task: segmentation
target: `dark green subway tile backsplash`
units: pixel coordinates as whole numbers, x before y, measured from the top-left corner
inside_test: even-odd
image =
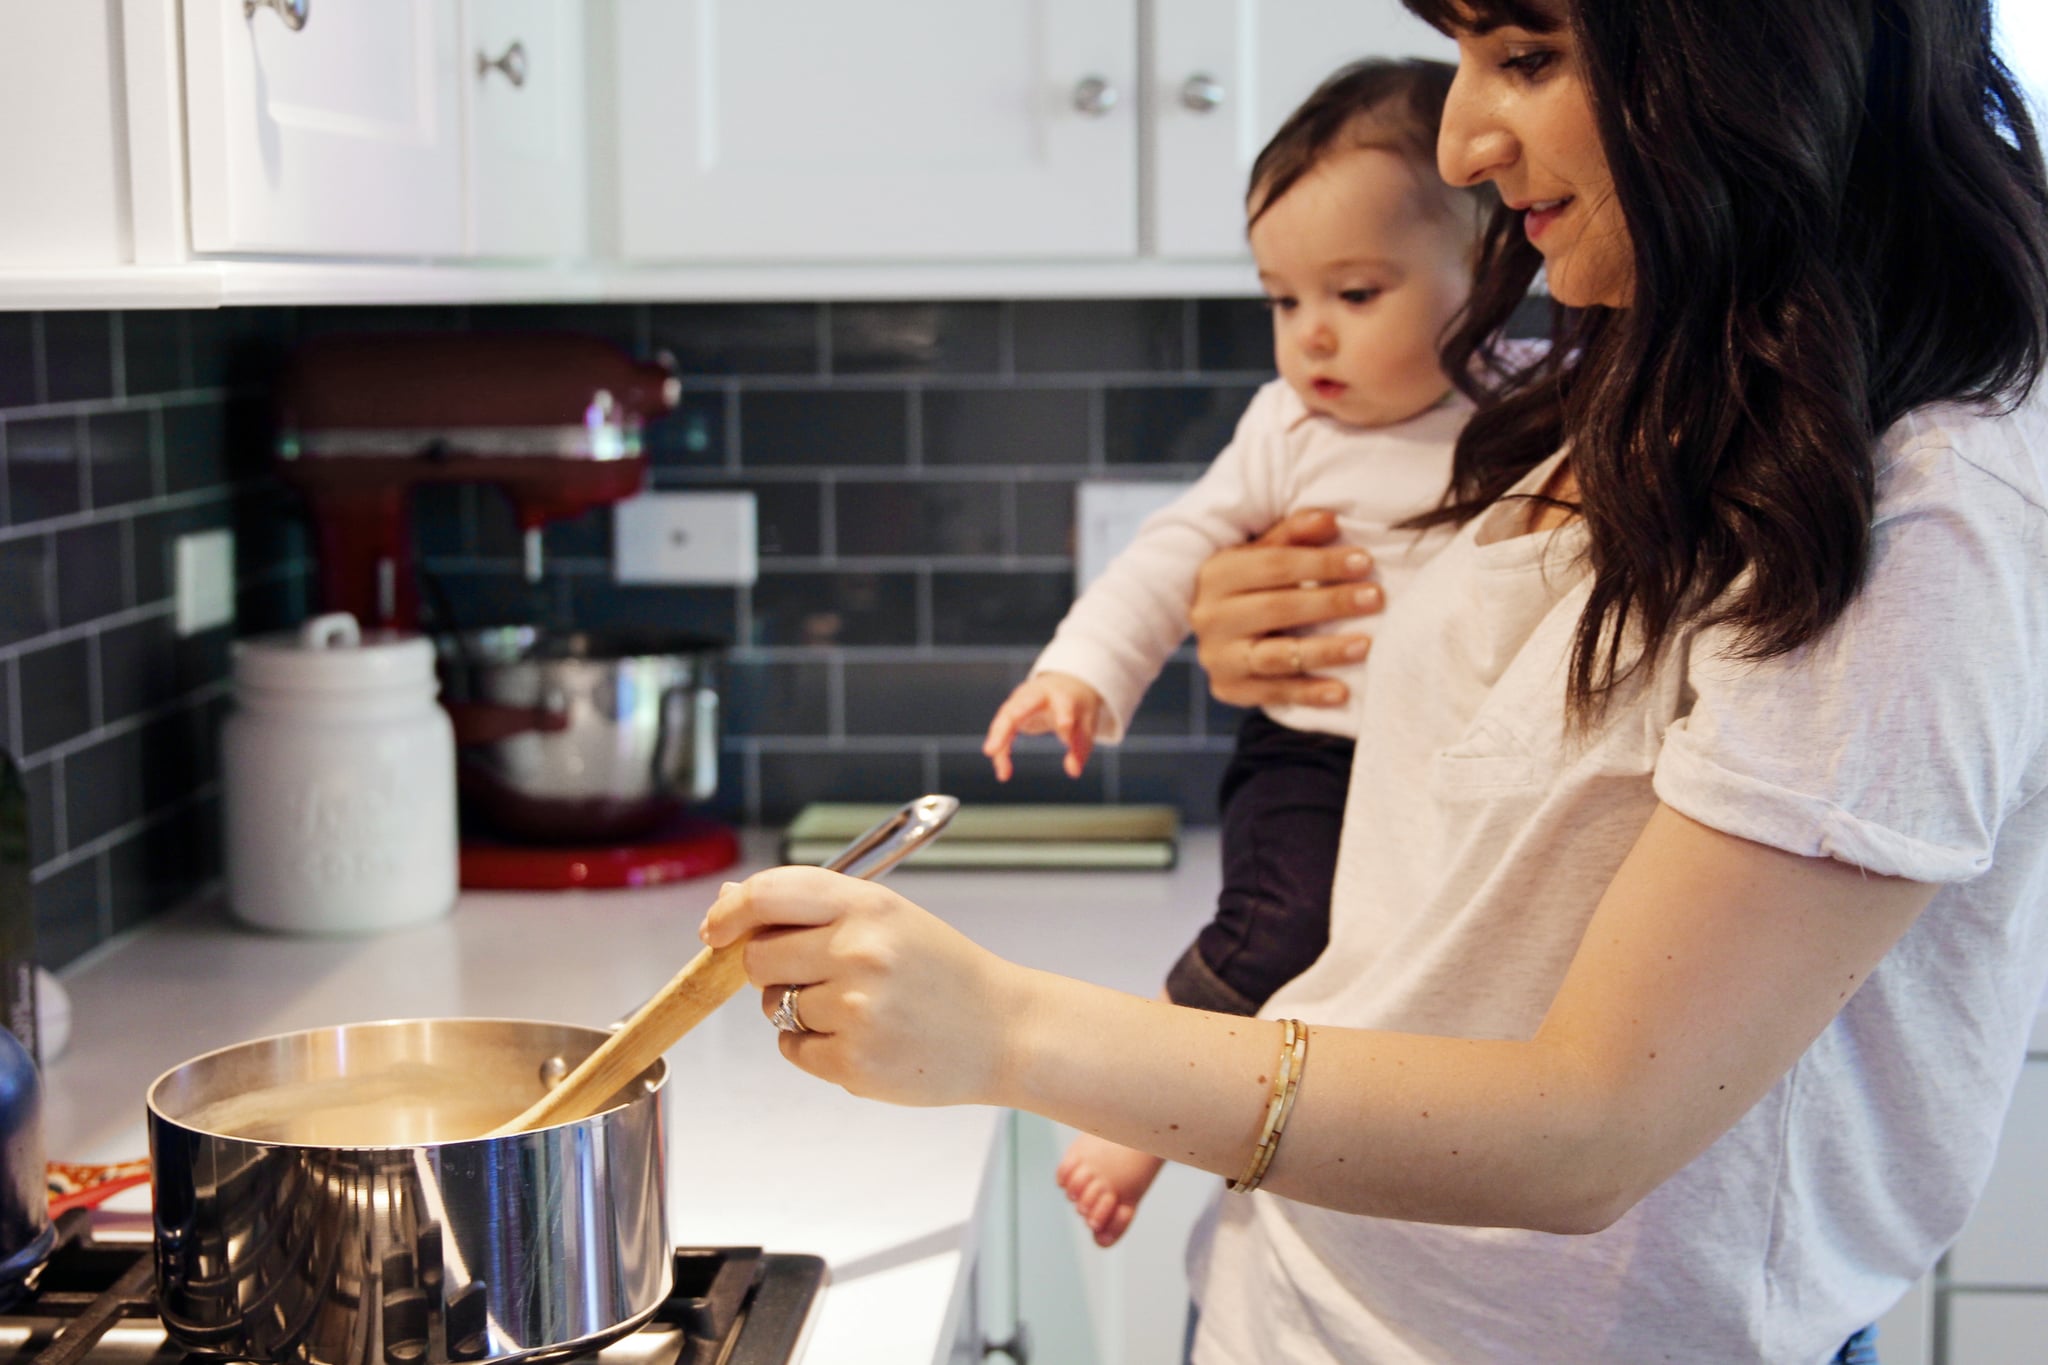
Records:
[[[27,769],[43,955],[58,964],[216,880],[220,873],[218,736],[229,707],[230,631],[181,640],[172,633],[171,549],[179,535],[222,527],[235,531],[241,632],[293,625],[312,608],[312,548],[294,498],[269,477],[271,388],[294,342],[340,331],[540,329],[579,331],[678,365],[683,403],[647,430],[651,485],[664,491],[752,491],[762,572],[751,588],[632,586],[611,578],[609,510],[547,529],[552,574],[537,590],[522,579],[520,538],[505,499],[491,488],[431,489],[416,500],[416,542],[435,617],[467,626],[523,619],[600,628],[654,628],[728,641],[718,813],[775,824],[812,799],[896,800],[935,787],[975,800],[1174,800],[1193,821],[1208,821],[1236,713],[1212,704],[1185,652],[1142,705],[1129,746],[1098,752],[1079,781],[1065,777],[1051,740],[1023,741],[1013,782],[998,785],[978,747],[989,717],[1052,631],[1071,600],[1075,484],[1088,477],[1190,479],[1213,455],[1271,362],[1268,317],[1245,301],[965,301],[958,302],[326,308],[0,315],[0,727]]]

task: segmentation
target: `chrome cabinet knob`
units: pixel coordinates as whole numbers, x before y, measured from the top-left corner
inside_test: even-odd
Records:
[[[1197,113],[1210,113],[1223,104],[1227,93],[1223,84],[1214,76],[1206,72],[1198,72],[1188,77],[1180,89],[1180,102],[1188,109]]]
[[[266,8],[275,11],[288,30],[295,31],[303,29],[308,19],[311,0],[244,0],[245,19],[252,19],[258,11]]]
[[[1100,76],[1089,76],[1078,82],[1072,91],[1072,104],[1075,109],[1086,116],[1099,118],[1108,114],[1118,103],[1119,93],[1112,83]]]
[[[495,61],[482,52],[478,53],[476,59],[477,77],[482,80],[494,69],[502,73],[512,87],[523,88],[527,73],[527,58],[522,42],[515,39]]]

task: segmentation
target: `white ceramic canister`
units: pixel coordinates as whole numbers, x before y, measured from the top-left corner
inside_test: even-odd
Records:
[[[222,740],[227,884],[231,909],[244,923],[290,933],[353,934],[387,929],[443,916],[455,902],[458,876],[454,738],[449,718],[438,704],[434,648],[425,637],[392,632],[362,633],[352,615],[336,614],[312,619],[297,631],[239,641],[234,650],[234,710],[225,723]]]

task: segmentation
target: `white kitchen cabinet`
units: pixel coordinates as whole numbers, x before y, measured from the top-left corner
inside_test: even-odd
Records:
[[[1138,249],[1137,0],[904,0],[858,5],[836,0],[620,0],[615,7],[612,176],[619,253],[628,261],[941,261],[1133,257]]]
[[[195,252],[313,254],[341,256],[456,256],[464,247],[463,142],[458,68],[459,0],[186,0],[183,13],[192,245]]]
[[[117,60],[119,24],[108,0],[76,0],[63,4],[0,6],[0,185],[0,270],[114,264],[127,260],[125,128],[119,116],[123,70]]]
[[[2048,1294],[1983,1294],[1959,1293],[1950,1296],[1948,1350],[1942,1358],[1950,1365],[2037,1365],[2048,1353]]]
[[[1367,56],[1420,56],[1455,61],[1455,44],[1408,13],[1397,0],[1157,0],[1149,53],[1150,113],[1155,125],[1149,239],[1156,254],[1169,258],[1239,257],[1245,254],[1243,203],[1252,162],[1283,120],[1325,77],[1349,60]]]
[[[585,20],[580,6],[553,0],[465,0],[464,56],[458,77],[467,90],[468,244],[470,255],[509,258],[574,258],[587,248],[588,194],[585,178]]]

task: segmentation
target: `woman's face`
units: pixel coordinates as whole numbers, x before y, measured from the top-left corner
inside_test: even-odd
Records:
[[[1541,6],[1556,15],[1556,27],[1545,31],[1516,27],[1462,27],[1453,32],[1460,51],[1457,72],[1444,113],[1438,147],[1439,169],[1446,180],[1457,186],[1492,180],[1509,208],[1522,211],[1524,231],[1544,258],[1551,296],[1569,306],[1627,307],[1633,292],[1633,260],[1630,239],[1598,133],[1582,63],[1561,2]]]

